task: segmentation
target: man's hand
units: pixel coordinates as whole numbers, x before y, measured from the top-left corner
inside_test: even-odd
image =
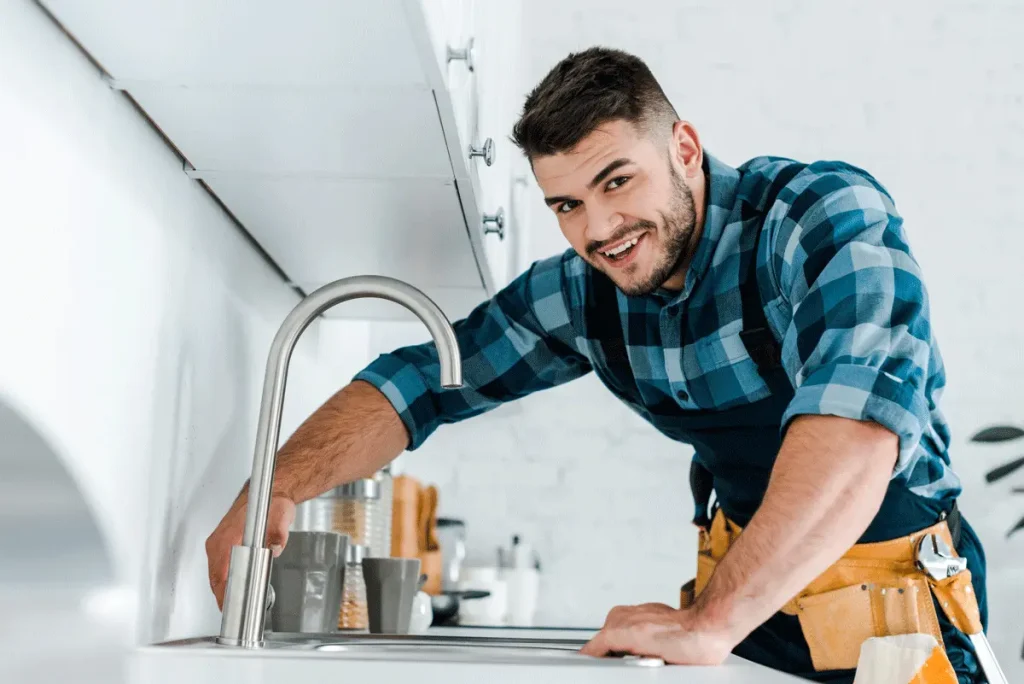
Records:
[[[247,495],[242,493],[206,541],[210,585],[215,597],[219,608],[223,609],[223,600],[226,584],[231,550],[233,546],[241,544],[245,525],[247,502]],[[266,541],[276,558],[280,554],[287,542],[289,528],[295,516],[295,504],[290,498],[280,495],[274,495],[271,500],[269,510]]]
[[[611,654],[626,654],[659,657],[671,664],[719,665],[726,659],[738,641],[723,629],[709,628],[694,610],[678,610],[664,604],[650,603],[636,606],[619,606],[611,610],[601,631],[580,650],[582,654],[599,657]]]

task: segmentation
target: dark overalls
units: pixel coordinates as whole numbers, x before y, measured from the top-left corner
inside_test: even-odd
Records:
[[[765,399],[725,410],[679,410],[677,419],[665,432],[670,438],[693,445],[695,450],[690,479],[696,507],[695,524],[708,525],[710,496],[714,491],[715,503],[730,520],[745,528],[761,503],[782,440],[780,429],[782,417],[795,391],[781,363],[780,346],[766,320],[756,274],[758,236],[740,271],[746,275],[741,286],[744,346],[772,393]],[[952,504],[929,500],[909,492],[904,483],[891,482],[880,510],[858,542],[865,543],[904,537],[947,518],[957,552],[967,560],[983,622],[987,630],[987,609],[985,587],[985,557],[978,537]],[[602,382],[620,397],[629,397],[642,404],[627,356],[614,283],[604,275],[589,268],[586,320],[588,338],[600,345],[608,368],[594,367]],[[853,670],[816,672],[797,617],[778,612],[735,647],[734,654],[769,667],[822,682],[853,682]],[[984,682],[969,638],[951,625],[942,610],[937,611],[947,656],[962,682]],[[774,181],[765,207],[771,207],[780,189],[804,166],[795,164]]]

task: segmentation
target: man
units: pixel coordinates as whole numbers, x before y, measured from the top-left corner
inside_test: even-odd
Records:
[[[463,356],[464,388],[441,390],[433,344],[404,348],[380,357],[310,417],[280,451],[267,542],[281,548],[296,505],[338,484],[371,474],[406,449],[416,449],[440,424],[455,422],[594,370],[611,391],[667,436],[695,447],[692,483],[702,533],[696,582],[687,586],[681,608],[658,604],[615,608],[584,652],[597,656],[620,652],[656,655],[674,663],[719,664],[731,652],[778,669],[828,681],[849,681],[864,638],[924,630],[939,638],[962,681],[974,681],[978,667],[969,642],[932,600],[928,581],[911,560],[921,530],[940,531],[967,560],[984,621],[984,557],[978,539],[954,507],[960,486],[948,458],[949,432],[936,403],[944,383],[943,365],[931,331],[926,290],[890,195],[868,173],[846,164],[760,157],[733,169],[706,153],[693,126],[680,119],[643,61],[619,51],[595,48],[565,58],[529,95],[514,133],[572,250],[536,264],[454,327]],[[207,542],[212,589],[221,602],[230,548],[242,537],[246,499],[244,491]]]

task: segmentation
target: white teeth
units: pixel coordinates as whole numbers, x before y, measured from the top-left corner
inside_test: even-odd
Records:
[[[637,244],[639,237],[637,237],[620,245],[614,249],[603,252],[606,256],[614,256],[619,254],[623,252],[633,246]]]

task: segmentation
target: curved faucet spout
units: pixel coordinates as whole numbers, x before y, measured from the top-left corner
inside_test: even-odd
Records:
[[[223,644],[255,648],[262,645],[271,559],[271,552],[265,545],[267,522],[277,452],[288,367],[296,342],[312,320],[331,307],[347,300],[370,297],[386,299],[404,306],[419,318],[429,330],[437,348],[440,366],[440,382],[443,387],[461,387],[461,358],[454,330],[443,313],[431,299],[417,289],[399,280],[380,276],[356,276],[332,282],[309,294],[289,313],[274,338],[268,358],[260,411],[244,533],[242,545],[232,548],[219,642]]]

